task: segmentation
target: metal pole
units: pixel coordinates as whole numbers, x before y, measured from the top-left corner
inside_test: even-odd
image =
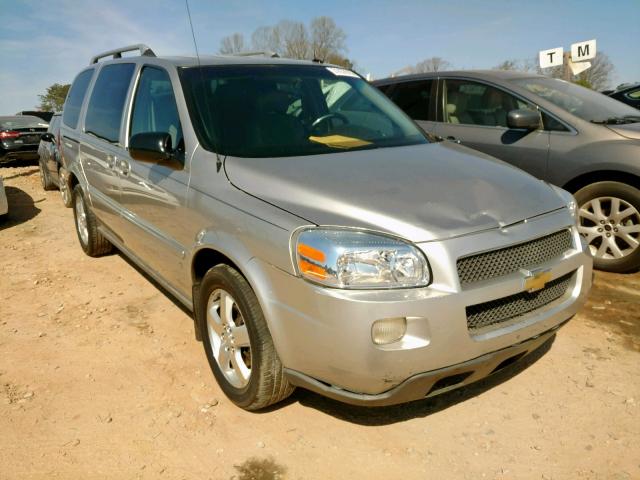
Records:
[[[569,64],[570,60],[571,62],[571,57],[570,52],[564,52],[563,55],[563,80],[570,81],[571,81],[571,72]]]

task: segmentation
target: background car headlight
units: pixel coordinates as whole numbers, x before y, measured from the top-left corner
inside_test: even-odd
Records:
[[[427,286],[431,280],[428,262],[423,253],[414,246],[404,241],[378,234],[346,229],[311,228],[300,232],[295,241],[295,254],[298,271],[305,279],[335,288],[370,289],[401,288]]]
[[[575,199],[571,193],[563,189],[553,185],[549,184],[553,189],[564,201],[570,213],[573,217],[577,219],[578,213],[578,207],[577,203]]]

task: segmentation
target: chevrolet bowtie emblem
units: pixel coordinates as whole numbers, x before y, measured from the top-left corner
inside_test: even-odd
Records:
[[[544,288],[547,283],[552,280],[552,273],[548,270],[543,270],[531,271],[522,269],[521,272],[525,275],[524,282],[524,289],[529,292],[535,292],[540,290]]]

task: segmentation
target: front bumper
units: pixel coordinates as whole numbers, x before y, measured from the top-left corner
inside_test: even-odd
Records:
[[[38,144],[26,144],[28,145],[12,146],[5,146],[0,149],[0,161],[6,161],[22,159],[25,160],[30,160],[39,159]]]
[[[441,394],[480,380],[518,362],[522,362],[528,355],[540,349],[555,333],[563,324],[554,327],[550,330],[518,344],[508,347],[496,352],[489,353],[463,363],[429,372],[414,375],[395,387],[380,394],[359,394],[331,386],[298,372],[285,368],[285,374],[289,382],[294,385],[305,388],[330,398],[354,405],[371,407],[388,406],[422,399]]]
[[[501,362],[502,352],[551,332],[578,312],[585,300],[591,285],[592,259],[583,248],[573,222],[566,209],[532,219],[517,225],[456,238],[419,244],[431,263],[433,282],[429,287],[416,289],[364,291],[332,289],[314,285],[256,259],[252,260],[254,270],[263,275],[252,279],[278,353],[293,383],[301,384],[331,396],[337,393],[355,399],[389,394],[394,404],[413,395],[394,391],[414,391],[414,382],[419,382],[420,395],[424,396],[440,378],[439,372],[446,372],[487,356],[488,363],[466,380],[473,381]],[[484,281],[463,289],[458,280],[456,262],[458,258],[474,253],[496,249],[531,240],[566,228],[572,228],[574,248],[552,261],[535,267],[550,271],[552,281],[572,273],[571,282],[564,296],[542,307],[492,328],[471,334],[468,327],[466,307],[517,294],[523,291],[523,276],[519,272]],[[377,320],[404,316],[407,320],[407,333],[400,341],[387,345],[375,345],[371,339],[371,326]]]

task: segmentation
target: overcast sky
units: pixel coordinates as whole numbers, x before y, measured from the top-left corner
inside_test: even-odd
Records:
[[[428,57],[439,56],[448,60],[456,68],[490,68],[504,60],[535,57],[539,50],[563,46],[567,50],[571,43],[596,38],[598,50],[608,53],[616,69],[612,84],[640,80],[640,1],[634,0],[613,2],[589,1],[475,1],[331,0],[311,1],[301,0],[271,1],[249,0],[223,1],[189,0],[200,53],[214,53],[219,49],[221,37],[240,31],[249,39],[255,28],[287,19],[308,23],[315,16],[330,15],[347,34],[348,57],[356,60],[359,72],[379,78]],[[34,108],[39,102],[37,96],[53,83],[69,83],[95,53],[134,43],[147,43],[158,55],[183,54],[193,55],[195,51],[183,0],[21,0],[0,0],[0,114],[11,114],[21,110]]]

